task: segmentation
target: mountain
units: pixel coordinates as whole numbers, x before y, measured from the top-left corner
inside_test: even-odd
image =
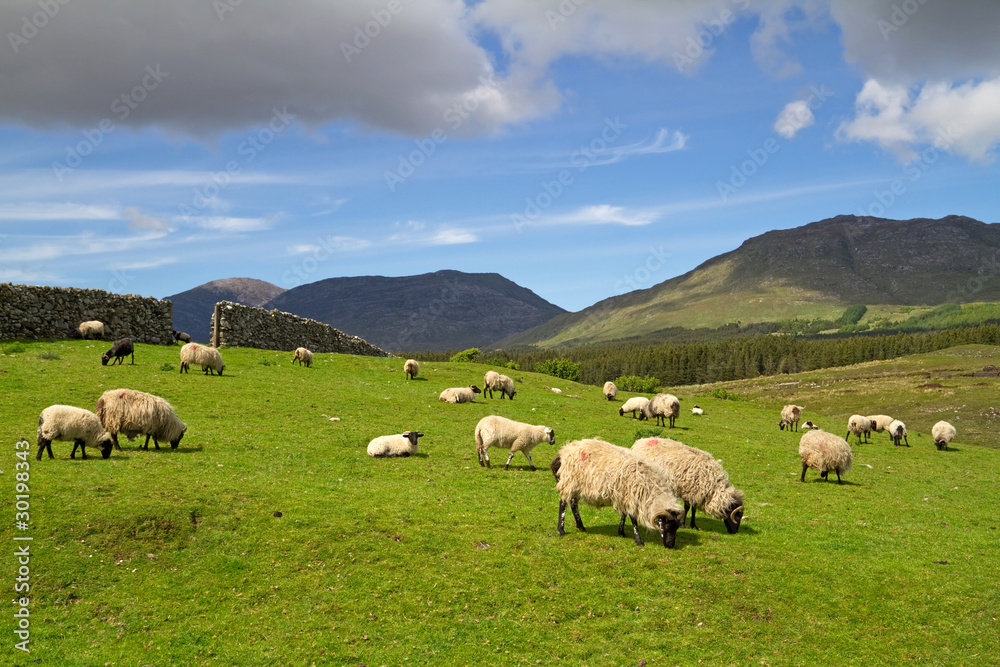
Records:
[[[498,342],[497,347],[531,343],[545,347],[582,344],[626,338],[673,327],[716,327],[736,321],[744,324],[793,318],[837,318],[849,304],[913,306],[1000,300],[1000,224],[988,224],[963,216],[928,219],[897,220],[843,215],[787,230],[771,231],[747,240],[737,249],[710,259],[689,272],[649,288],[612,297],[576,313],[563,314],[542,325]]]
[[[271,299],[263,307],[272,308],[321,321],[387,350],[406,351],[461,349],[486,346],[502,338],[538,325],[566,312],[530,291],[495,273],[471,273],[443,270],[420,275],[400,277],[367,276],[326,279],[293,288]]]
[[[195,342],[210,343],[211,329],[211,321],[215,304],[219,301],[226,300],[257,307],[287,291],[268,282],[250,278],[231,278],[212,281],[175,295],[164,298],[173,302],[173,325],[175,330],[187,332]]]

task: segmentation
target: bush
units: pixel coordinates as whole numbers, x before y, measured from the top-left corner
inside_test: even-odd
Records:
[[[545,361],[536,364],[534,371],[546,374],[570,381],[577,381],[579,378],[581,364],[572,362],[564,359],[554,359]]]
[[[176,367],[171,363],[169,362],[165,362],[160,368],[161,371],[168,372],[174,371]]]
[[[21,342],[16,342],[10,345],[3,346],[3,354],[13,354],[25,352],[26,348]]]
[[[516,370],[520,370],[520,366],[517,362],[500,357],[493,357],[482,360],[480,363],[504,369]]]
[[[867,307],[862,304],[849,306],[845,311],[833,324],[840,326],[851,325],[857,324],[860,321],[867,311]]]
[[[477,348],[469,348],[452,356],[450,359],[451,362],[472,362],[477,360],[481,353],[481,350]]]
[[[51,352],[44,352],[38,355],[40,359],[53,360],[57,360],[61,358],[57,353]]]
[[[262,359],[259,363],[264,366],[268,366],[277,365],[277,362],[270,359],[264,358],[266,359]]]
[[[728,392],[725,388],[721,387],[715,387],[709,395],[715,398],[726,400],[741,400],[737,394]]]
[[[624,391],[638,393],[656,393],[660,383],[658,378],[649,375],[642,377],[631,375],[622,375],[613,381],[620,391]]]

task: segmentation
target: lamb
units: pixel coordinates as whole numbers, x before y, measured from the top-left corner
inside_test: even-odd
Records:
[[[780,429],[783,430],[787,426],[790,431],[796,430],[801,416],[801,411],[805,408],[792,404],[784,406],[781,412],[781,418],[778,423]]]
[[[521,450],[527,458],[531,470],[536,470],[530,455],[531,450],[539,443],[546,441],[550,444],[555,444],[554,430],[548,426],[533,425],[515,421],[496,415],[491,415],[481,419],[475,428],[474,437],[480,465],[491,468],[487,449],[493,447],[509,450],[510,454],[503,469],[508,470],[510,462],[516,453]]]
[[[190,343],[191,339],[190,335],[184,332],[180,332],[172,329],[172,336],[175,341],[186,343]]]
[[[704,415],[704,410],[697,405],[695,405],[691,410],[692,414],[695,415]]]
[[[407,359],[404,364],[404,372],[408,379],[413,379],[418,375],[419,371],[419,362],[413,359]]]
[[[490,398],[493,398],[493,391],[501,391],[501,400],[508,395],[512,401],[515,394],[514,384],[513,380],[509,377],[491,370],[486,373],[483,381],[484,387],[483,392],[489,392]]]
[[[424,435],[416,431],[407,431],[400,434],[375,437],[368,445],[367,450],[368,455],[374,457],[407,457],[418,454],[418,439]]]
[[[37,441],[38,449],[36,460],[41,460],[43,451],[47,451],[50,459],[54,458],[51,446],[52,440],[73,441],[74,445],[70,458],[74,458],[78,446],[80,449],[82,458],[87,459],[86,446],[99,447],[103,458],[109,458],[112,450],[112,442],[111,437],[93,412],[81,408],[64,405],[53,405],[44,409],[39,416],[37,431]]]
[[[307,368],[310,367],[313,359],[313,353],[305,347],[298,347],[294,352],[292,361],[293,365],[297,360],[300,365],[305,365]]]
[[[864,441],[868,443],[868,437],[872,428],[870,419],[864,416],[855,414],[850,417],[847,426],[847,433],[844,435],[846,440],[852,432],[858,437],[858,444],[862,443],[862,436],[864,436]]]
[[[932,428],[931,432],[935,445],[939,451],[948,449],[948,445],[957,433],[955,427],[948,422],[944,421],[938,421]]]
[[[669,428],[673,428],[675,420],[679,414],[680,405],[678,398],[670,394],[661,393],[653,397],[641,410],[642,417],[646,419],[656,419],[658,426],[666,426],[669,421]]]
[[[451,403],[456,403],[474,402],[474,395],[478,393],[482,393],[476,385],[469,385],[468,387],[450,388],[443,390],[439,396],[439,401]]]
[[[670,439],[658,438],[643,438],[635,441],[631,449],[669,472],[673,479],[673,489],[679,499],[683,501],[685,515],[680,526],[685,524],[688,509],[691,509],[691,528],[695,530],[695,509],[700,507],[713,518],[722,520],[729,534],[737,534],[744,512],[744,494],[730,483],[721,463],[707,452]]]
[[[96,320],[82,322],[78,327],[77,332],[78,337],[85,339],[96,338],[103,338],[105,331],[105,326],[103,322]]]
[[[180,349],[181,368],[180,373],[187,373],[191,364],[194,363],[201,365],[203,372],[207,373],[222,375],[225,365],[218,350],[215,348],[194,343],[187,343]]]
[[[607,381],[603,387],[603,393],[608,400],[611,401],[615,400],[618,391],[616,385],[611,381]]]
[[[163,440],[170,443],[172,449],[176,449],[188,426],[177,417],[172,406],[163,398],[144,392],[123,388],[105,391],[97,402],[94,411],[103,426],[110,433],[115,449],[121,450],[117,437],[117,433],[123,433],[131,439],[137,434],[146,434],[146,439],[142,449],[148,449],[148,442],[152,436],[155,448],[159,449],[158,441]]]
[[[682,506],[672,490],[672,480],[668,472],[640,457],[632,451],[597,439],[586,439],[568,443],[561,448],[549,467],[555,476],[560,499],[559,507],[558,534],[565,535],[564,522],[567,503],[571,508],[578,530],[586,531],[579,514],[578,505],[580,500],[595,507],[612,506],[621,514],[618,534],[624,538],[625,516],[631,517],[635,543],[641,546],[643,542],[639,533],[638,524],[659,532],[664,548],[674,548],[676,533],[683,520]]]
[[[124,338],[116,341],[108,351],[101,356],[102,365],[107,365],[110,359],[114,358],[112,365],[117,362],[121,365],[125,356],[131,356],[131,364],[134,364],[134,347],[130,338]]]
[[[852,453],[849,445],[846,440],[835,435],[821,430],[811,430],[801,436],[799,447],[799,452],[802,464],[802,473],[799,481],[804,481],[805,473],[808,468],[819,470],[821,478],[828,479],[828,471],[833,470],[837,472],[838,484],[842,483],[840,473],[850,471],[852,463]]]
[[[623,417],[626,412],[632,412],[632,419],[636,419],[636,412],[639,411],[641,416],[641,412],[644,406],[649,403],[649,399],[645,397],[632,397],[625,402],[619,409],[619,415]]]
[[[893,417],[886,415],[874,415],[866,417],[870,420],[872,430],[876,432],[884,432],[892,422],[895,421]]]
[[[907,433],[905,423],[897,419],[891,422],[887,429],[892,440],[895,446],[900,446],[900,441],[901,439],[908,448]]]

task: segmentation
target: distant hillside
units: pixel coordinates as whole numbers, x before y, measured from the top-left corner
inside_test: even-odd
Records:
[[[432,273],[402,277],[367,276],[325,279],[288,290],[267,302],[264,306],[318,320],[390,351],[410,351],[460,349],[486,346],[502,338],[538,325],[567,311],[546,301],[534,293],[495,273],[468,273],[444,270]]]
[[[848,304],[930,305],[1000,300],[1000,224],[987,224],[964,216],[900,221],[868,217],[840,216],[789,230],[772,231],[749,239],[735,250],[710,259],[688,273],[643,290],[609,298],[579,312],[564,314],[542,325],[500,341],[497,345],[537,344],[542,346],[577,345],[642,335],[672,327],[717,327],[731,322],[752,323],[794,318],[836,318]]]
[[[194,341],[210,344],[211,322],[215,303],[224,300],[237,302],[249,306],[260,306],[286,291],[282,288],[265,281],[249,278],[229,278],[209,282],[173,296],[164,297],[173,302],[173,325],[175,330],[188,332]]]

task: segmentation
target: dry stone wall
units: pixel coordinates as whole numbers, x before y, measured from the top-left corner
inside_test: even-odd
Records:
[[[292,351],[298,347],[305,347],[314,352],[324,352],[386,357],[390,354],[358,337],[349,335],[316,320],[304,318],[285,312],[252,307],[228,301],[222,301],[216,304],[212,325],[212,341],[215,346],[233,346]]]
[[[137,343],[170,344],[172,335],[172,302],[154,298],[110,293],[103,290],[42,286],[34,286],[3,283],[0,287],[0,339],[39,339],[72,337],[81,321],[98,320],[105,324],[105,341],[128,337]]]

